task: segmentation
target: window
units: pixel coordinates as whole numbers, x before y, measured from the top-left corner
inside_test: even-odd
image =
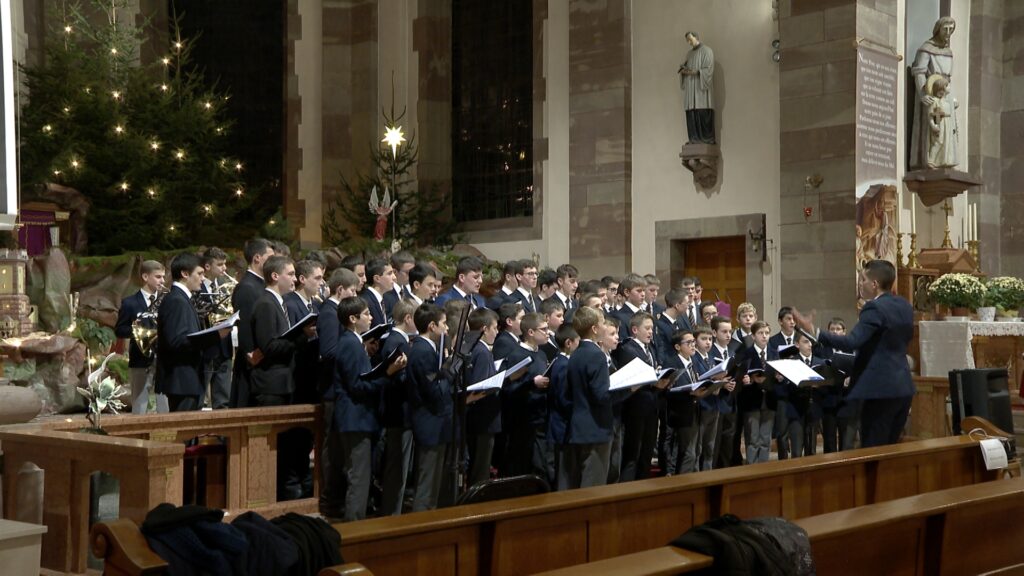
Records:
[[[532,102],[533,57],[532,0],[453,0],[452,9],[453,42],[452,143],[452,193],[453,213],[457,222],[529,216],[533,215]]]

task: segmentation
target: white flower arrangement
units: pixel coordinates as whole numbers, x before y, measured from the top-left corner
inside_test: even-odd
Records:
[[[106,372],[107,362],[116,355],[112,353],[105,358],[99,369],[89,374],[87,388],[76,388],[77,392],[87,399],[87,417],[94,430],[101,431],[100,416],[106,410],[118,415],[118,411],[124,409],[126,405],[120,400],[129,392],[124,386],[120,385],[110,376],[102,377]]]
[[[983,282],[973,275],[961,273],[951,273],[942,275],[929,286],[928,293],[934,301],[952,308],[957,307],[975,308],[980,306],[986,296],[986,288]]]
[[[988,305],[996,307],[999,311],[1004,313],[1011,310],[1018,310],[1024,302],[1024,280],[1015,277],[1001,276],[992,278],[987,282],[986,289],[986,296],[985,300]]]

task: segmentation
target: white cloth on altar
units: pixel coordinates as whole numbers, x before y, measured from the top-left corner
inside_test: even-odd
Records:
[[[919,326],[919,334],[921,365],[921,375],[927,377],[939,377],[946,378],[951,370],[975,368],[972,341],[973,336],[1024,336],[1024,322],[963,322],[941,321],[920,321]]]

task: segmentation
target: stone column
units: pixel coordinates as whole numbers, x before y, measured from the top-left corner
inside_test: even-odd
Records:
[[[443,194],[451,188],[452,144],[451,130],[452,90],[452,6],[450,0],[418,0],[416,17],[412,23],[412,44],[413,64],[416,68],[415,75],[410,70],[410,77],[417,79],[417,96],[415,113],[412,117],[416,124],[404,123],[411,128],[415,127],[418,147],[418,159],[414,172],[409,175],[416,179],[416,188],[420,195]]]
[[[783,0],[780,4],[780,211],[781,304],[817,310],[819,319],[840,315],[849,323],[856,319],[855,234],[856,201],[855,194],[856,84],[857,78],[855,40],[860,37],[876,46],[896,47],[896,0]],[[818,174],[824,179],[819,187],[805,190],[806,178]],[[805,205],[813,210],[811,217],[804,218]],[[764,311],[763,316],[772,320],[775,311]]]
[[[968,76],[969,104],[966,115],[969,125],[979,127],[968,132],[966,151],[966,163],[972,174],[982,182],[981,186],[969,192],[970,201],[978,203],[978,230],[980,242],[981,270],[990,275],[1000,275],[1000,252],[1001,238],[999,222],[1002,185],[1002,173],[1000,116],[1002,111],[1003,41],[1003,0],[972,0],[970,8],[970,59],[964,63]],[[1021,148],[1011,146],[1010,150]]]
[[[569,255],[583,278],[630,271],[632,219],[631,201],[631,18],[631,0],[610,0],[598,3],[586,0],[569,0],[569,116],[570,120],[569,185],[570,202],[568,220],[570,242]]]
[[[1024,179],[1024,149],[1021,145],[1021,135],[1024,131],[1024,3],[1011,0],[1003,4],[1004,16],[1002,31],[1004,56],[1002,70],[1003,95],[1001,120],[1000,157],[1002,161],[1001,200],[997,214],[993,215],[989,207],[983,206],[979,215],[979,229],[998,222],[999,236],[999,251],[1001,258],[1001,275],[1024,276],[1024,198],[1024,188],[1020,187]],[[983,229],[980,233],[983,253],[990,236]]]

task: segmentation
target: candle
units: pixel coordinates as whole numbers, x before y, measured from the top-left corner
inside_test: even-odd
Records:
[[[976,202],[973,207],[972,224],[972,239],[976,241],[978,240],[978,205]]]
[[[910,220],[911,228],[911,234],[916,233],[916,197],[912,194],[910,204],[911,202],[911,216]]]

